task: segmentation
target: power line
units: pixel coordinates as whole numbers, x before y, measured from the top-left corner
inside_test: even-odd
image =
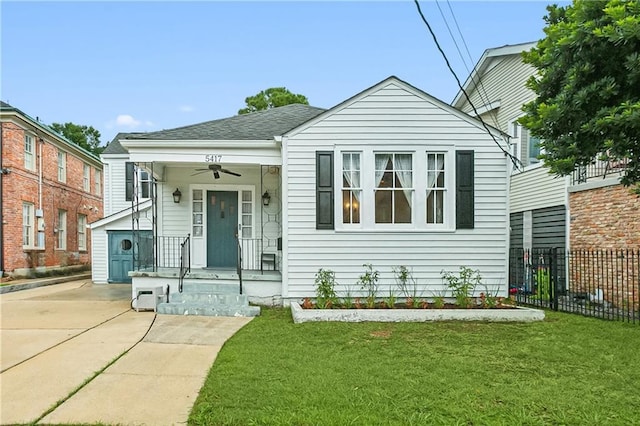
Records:
[[[457,75],[453,69],[435,34],[426,18],[425,17],[422,11],[418,0],[414,0],[419,14],[422,20],[427,27],[437,48],[443,57],[449,70],[454,77],[457,83],[459,88],[472,108],[477,118],[481,123],[487,132],[492,138],[496,144],[504,154],[510,158],[515,167],[519,168],[520,161],[509,152],[503,148],[480,115],[462,85]]]
[[[478,75],[475,79],[472,75],[472,73],[466,65],[466,62],[463,60],[466,69],[468,73],[476,84],[481,99],[486,105],[490,105],[490,99],[485,89],[481,78]],[[471,55],[467,44],[461,30],[452,8],[450,1],[446,0],[449,10],[466,51],[468,57],[471,63],[473,63],[473,59]],[[491,109],[489,112],[490,116],[491,116],[496,127],[500,128],[500,124],[495,110]],[[463,55],[460,53],[461,57]],[[438,3],[438,0],[435,1]]]

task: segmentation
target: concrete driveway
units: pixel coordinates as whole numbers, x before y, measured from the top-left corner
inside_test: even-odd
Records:
[[[83,280],[9,293],[0,295],[0,424],[29,423],[47,424],[92,423],[146,425],[184,424],[207,374],[224,342],[252,318],[159,316],[152,312],[136,312],[130,309],[130,286],[125,284],[94,285]]]

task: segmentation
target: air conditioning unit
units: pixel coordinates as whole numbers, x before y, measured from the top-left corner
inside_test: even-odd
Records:
[[[138,312],[141,310],[151,310],[156,311],[158,305],[164,296],[162,286],[155,287],[136,287],[136,311]]]

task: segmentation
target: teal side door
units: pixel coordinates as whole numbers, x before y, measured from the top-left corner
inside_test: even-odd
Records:
[[[134,269],[133,251],[133,246],[135,242],[132,231],[108,231],[108,238],[109,254],[108,252],[109,271],[108,282],[119,283],[131,283],[131,277],[127,274]],[[148,267],[153,265],[153,252],[152,235],[151,231],[146,230],[144,231],[139,231],[139,244],[137,250],[137,255],[141,267]]]
[[[238,222],[238,193],[230,191],[207,191],[207,267],[212,268],[232,268],[237,266],[237,241],[236,237]]]
[[[133,239],[131,231],[108,231],[109,257],[109,282],[124,283],[131,283],[131,278],[127,273],[133,269]]]

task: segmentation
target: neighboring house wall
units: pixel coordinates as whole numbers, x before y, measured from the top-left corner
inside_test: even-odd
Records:
[[[314,275],[321,267],[334,270],[341,291],[359,292],[358,277],[364,272],[363,263],[370,263],[380,272],[381,294],[388,290],[386,286],[395,286],[392,268],[403,265],[411,269],[419,285],[428,288],[421,296],[432,297],[443,290],[441,270],[457,273],[462,266],[479,269],[487,286],[492,290],[506,292],[507,200],[508,171],[505,157],[482,127],[464,120],[431,99],[426,99],[398,84],[389,85],[348,105],[289,138],[283,143],[285,215],[284,228],[287,232],[284,297],[314,296]],[[425,152],[450,152],[445,168],[453,173],[455,150],[475,150],[475,229],[455,229],[455,203],[449,206],[447,224],[440,229],[424,227],[424,217],[416,213],[413,224],[372,225],[342,225],[341,190],[342,181],[341,156],[343,152],[363,152],[362,175],[363,184],[362,217],[373,214],[373,186],[372,157],[374,152],[413,152],[413,165],[421,164]],[[335,185],[335,230],[316,230],[316,151],[334,151]],[[424,195],[415,194],[415,212],[424,211]],[[453,180],[447,182],[447,197],[454,197]],[[427,176],[415,169],[413,179],[417,182]]]
[[[480,108],[489,103],[499,103],[499,112],[495,114],[491,113],[482,114],[487,123],[509,133],[509,126],[510,122],[522,115],[522,104],[535,98],[533,92],[524,85],[528,78],[534,74],[535,70],[532,66],[523,63],[520,54],[514,54],[507,56],[499,56],[488,59],[489,62],[484,72],[480,77],[482,82],[469,95],[471,100],[480,113]],[[457,106],[462,110],[474,116],[473,110],[466,99]]]
[[[554,242],[560,242],[560,236],[566,235],[566,220],[557,220],[557,216],[566,216],[567,186],[567,178],[556,177],[540,164],[536,164],[535,152],[530,152],[530,140],[528,131],[515,123],[516,119],[523,115],[522,105],[534,99],[536,94],[526,87],[525,83],[535,72],[535,68],[522,62],[521,51],[530,49],[534,44],[524,44],[487,50],[476,67],[478,71],[474,76],[474,83],[469,80],[465,83],[470,99],[484,121],[511,135],[512,152],[521,162],[521,169],[513,171],[510,182],[509,204],[511,233],[510,242],[512,248],[547,248],[550,240],[539,235],[554,235]],[[465,97],[459,93],[453,105],[474,116],[473,109]],[[553,211],[554,220],[545,220],[549,217],[549,211]],[[563,241],[559,248],[567,247]],[[489,111],[485,111],[487,105],[491,106]]]
[[[2,112],[2,167],[8,170],[8,174],[2,176],[3,192],[2,196],[3,226],[4,271],[17,275],[29,275],[36,271],[41,272],[47,269],[91,263],[91,232],[85,225],[102,217],[102,183],[96,184],[96,178],[102,179],[102,166],[97,157],[78,149],[75,145],[60,138],[47,127],[24,115],[19,111],[4,104]],[[59,152],[64,153],[64,178],[60,179],[58,161]],[[25,149],[25,135],[31,140],[32,156]],[[59,223],[59,218],[66,216],[66,223]],[[83,222],[86,227],[79,230]],[[25,156],[33,158],[25,161]]]
[[[566,204],[566,178],[560,177],[555,177],[549,174],[548,169],[541,166],[523,172],[512,175],[510,189],[510,212],[518,212],[546,208]]]
[[[592,250],[607,249],[640,249],[640,197],[630,189],[618,184],[603,187],[580,190],[572,189],[569,194],[571,230],[570,240],[572,249]]]

